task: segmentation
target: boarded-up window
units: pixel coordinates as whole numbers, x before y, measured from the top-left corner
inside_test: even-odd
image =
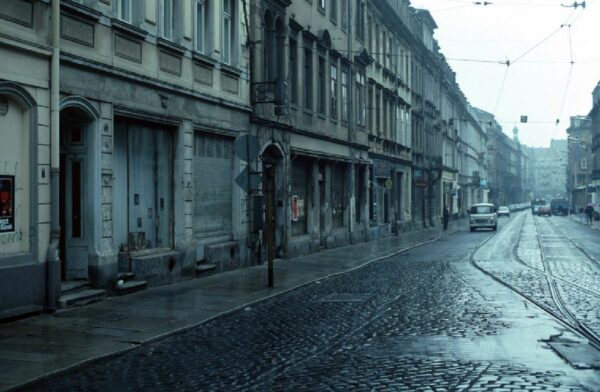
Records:
[[[172,216],[173,190],[173,170],[172,137],[170,131],[133,124],[119,123],[115,123],[114,162],[114,207],[115,211],[114,222],[114,239],[121,249],[138,250],[151,248],[172,246],[173,232]]]
[[[195,137],[194,156],[194,187],[195,191],[194,202],[194,231],[196,237],[216,236],[230,234],[232,230],[232,175],[233,171],[232,162],[232,139],[227,137],[205,133],[197,133]]]

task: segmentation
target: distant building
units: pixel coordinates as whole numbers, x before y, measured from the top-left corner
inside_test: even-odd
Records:
[[[567,140],[560,140],[552,139],[549,148],[530,148],[529,152],[532,162],[534,172],[533,193],[534,197],[541,197],[549,200],[555,198],[566,198],[566,176],[568,156],[567,144]]]

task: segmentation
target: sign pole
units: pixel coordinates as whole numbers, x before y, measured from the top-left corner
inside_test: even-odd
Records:
[[[273,262],[274,258],[273,229],[273,206],[274,180],[273,176],[272,167],[269,166],[268,170],[266,171],[267,175],[267,220],[266,224],[267,234],[267,241],[268,263],[268,287],[273,287]]]

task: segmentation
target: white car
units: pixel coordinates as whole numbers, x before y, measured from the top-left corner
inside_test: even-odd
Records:
[[[474,204],[469,210],[469,226],[471,231],[475,231],[476,229],[485,228],[497,230],[497,217],[496,208],[494,204],[488,203],[480,203],[478,204]]]
[[[509,207],[505,206],[500,206],[497,211],[497,216],[499,217],[503,216],[510,217],[510,211]]]

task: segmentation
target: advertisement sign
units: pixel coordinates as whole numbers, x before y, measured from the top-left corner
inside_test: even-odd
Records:
[[[292,221],[297,222],[298,220],[299,214],[298,197],[299,196],[296,195],[292,196],[291,204],[292,214]]]
[[[298,218],[303,218],[305,214],[305,202],[303,198],[299,198],[299,196],[295,195],[291,198],[292,219],[295,223],[296,222],[300,219]]]
[[[0,233],[14,232],[15,230],[14,208],[15,190],[15,176],[0,175]]]

